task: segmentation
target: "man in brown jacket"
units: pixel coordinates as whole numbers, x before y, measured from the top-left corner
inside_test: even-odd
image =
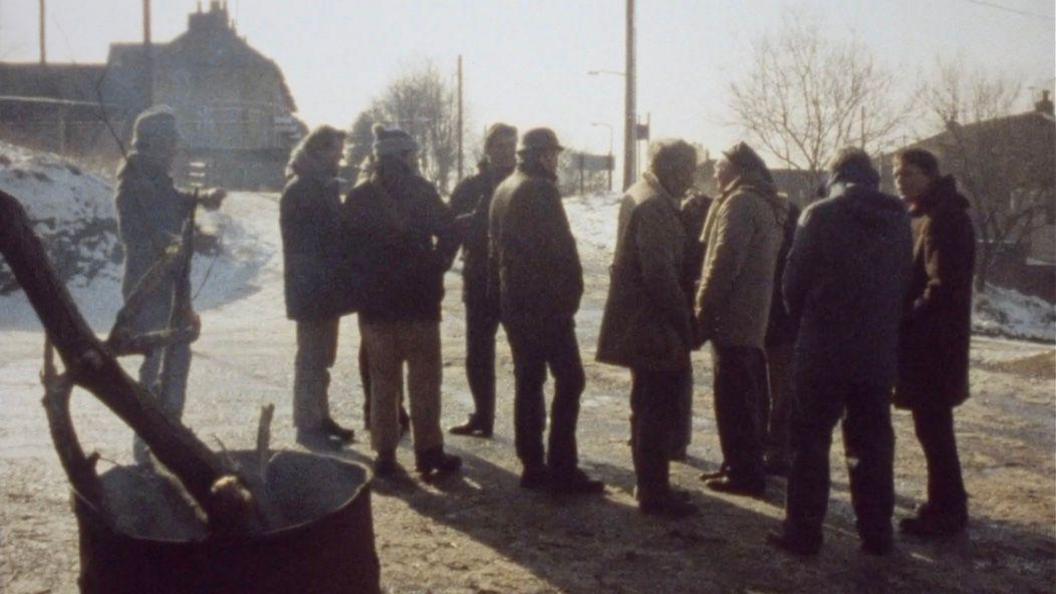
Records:
[[[669,484],[670,432],[679,425],[679,405],[690,366],[690,352],[694,345],[692,312],[683,281],[683,261],[686,257],[686,241],[679,209],[679,198],[690,186],[696,163],[696,150],[682,140],[658,141],[653,145],[650,167],[639,182],[628,189],[621,203],[610,287],[600,330],[597,354],[598,361],[630,368],[632,380],[631,401],[631,443],[637,482],[636,495],[641,513],[683,517],[696,513],[696,507],[673,493]]]
[[[575,431],[585,378],[575,332],[574,318],[583,292],[582,267],[556,182],[557,162],[561,147],[554,132],[546,127],[526,131],[519,146],[517,170],[495,190],[489,218],[489,299],[497,299],[514,360],[515,388],[515,440],[517,453],[524,467],[520,486],[531,489],[549,487],[560,493],[602,493],[604,484],[585,475],[578,467]],[[548,453],[544,464],[543,432],[546,422],[543,388],[548,366],[557,384],[552,404]]]
[[[726,152],[716,167],[715,177],[722,192],[710,208],[702,236],[707,248],[695,308],[701,339],[712,341],[714,368],[714,403],[725,472],[707,482],[708,487],[714,490],[743,495],[760,496],[766,491],[758,413],[760,400],[765,397],[766,379],[764,344],[773,289],[774,273],[784,225],[788,216],[787,203],[777,196],[770,174],[763,160],[744,142]]]

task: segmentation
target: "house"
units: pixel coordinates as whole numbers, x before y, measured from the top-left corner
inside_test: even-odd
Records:
[[[184,151],[176,176],[187,179],[193,170],[203,184],[239,188],[281,187],[284,179],[283,170],[291,148],[306,132],[306,127],[295,117],[296,105],[279,67],[252,47],[234,29],[225,4],[213,0],[206,12],[200,8],[189,16],[187,31],[167,44],[112,43],[106,65],[0,64],[0,138],[83,158],[115,161],[127,147],[135,115],[152,103],[170,105],[178,116]]]

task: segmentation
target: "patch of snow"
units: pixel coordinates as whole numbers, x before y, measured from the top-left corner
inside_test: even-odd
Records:
[[[973,317],[973,333],[1052,343],[1056,342],[1056,305],[1036,297],[1024,295],[1014,290],[989,285],[986,291],[975,295]]]

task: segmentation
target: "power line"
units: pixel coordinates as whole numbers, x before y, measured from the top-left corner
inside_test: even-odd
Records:
[[[1033,12],[1014,8],[982,0],[961,0],[963,1],[978,5],[1005,11],[1011,13],[1027,16],[1041,18],[1049,20],[1056,20],[1056,15]]]

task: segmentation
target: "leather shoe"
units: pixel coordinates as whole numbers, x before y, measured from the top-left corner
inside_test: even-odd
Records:
[[[340,426],[337,422],[327,416],[322,422],[320,426],[320,430],[332,438],[344,443],[353,443],[355,434],[354,430]]]
[[[646,515],[662,516],[672,518],[683,518],[694,515],[698,512],[697,506],[691,503],[687,500],[674,493],[668,493],[661,496],[646,498],[639,501],[639,511]]]
[[[765,490],[766,486],[764,480],[755,481],[740,479],[734,479],[728,476],[723,477],[710,480],[706,482],[706,486],[713,491],[735,495],[740,495],[752,497],[761,497],[765,495]]]
[[[416,454],[416,469],[421,475],[426,476],[433,474],[443,474],[457,471],[461,468],[462,462],[461,458],[457,456],[446,454],[441,447],[437,447],[430,450]]]
[[[453,435],[479,437],[484,438],[488,438],[492,437],[493,431],[491,427],[479,422],[475,416],[470,416],[466,423],[454,426],[449,429],[449,433]]]
[[[532,490],[536,490],[544,488],[550,484],[551,476],[549,469],[545,466],[539,465],[529,465],[524,468],[521,475],[519,484],[521,488]]]
[[[916,516],[901,519],[899,523],[899,529],[902,533],[923,538],[940,538],[956,535],[967,528],[967,512],[954,512],[940,511],[926,503],[918,508]]]
[[[400,468],[397,462],[395,452],[388,452],[384,453],[378,453],[375,459],[373,466],[374,474],[378,477],[391,477],[395,475],[399,472]]]

